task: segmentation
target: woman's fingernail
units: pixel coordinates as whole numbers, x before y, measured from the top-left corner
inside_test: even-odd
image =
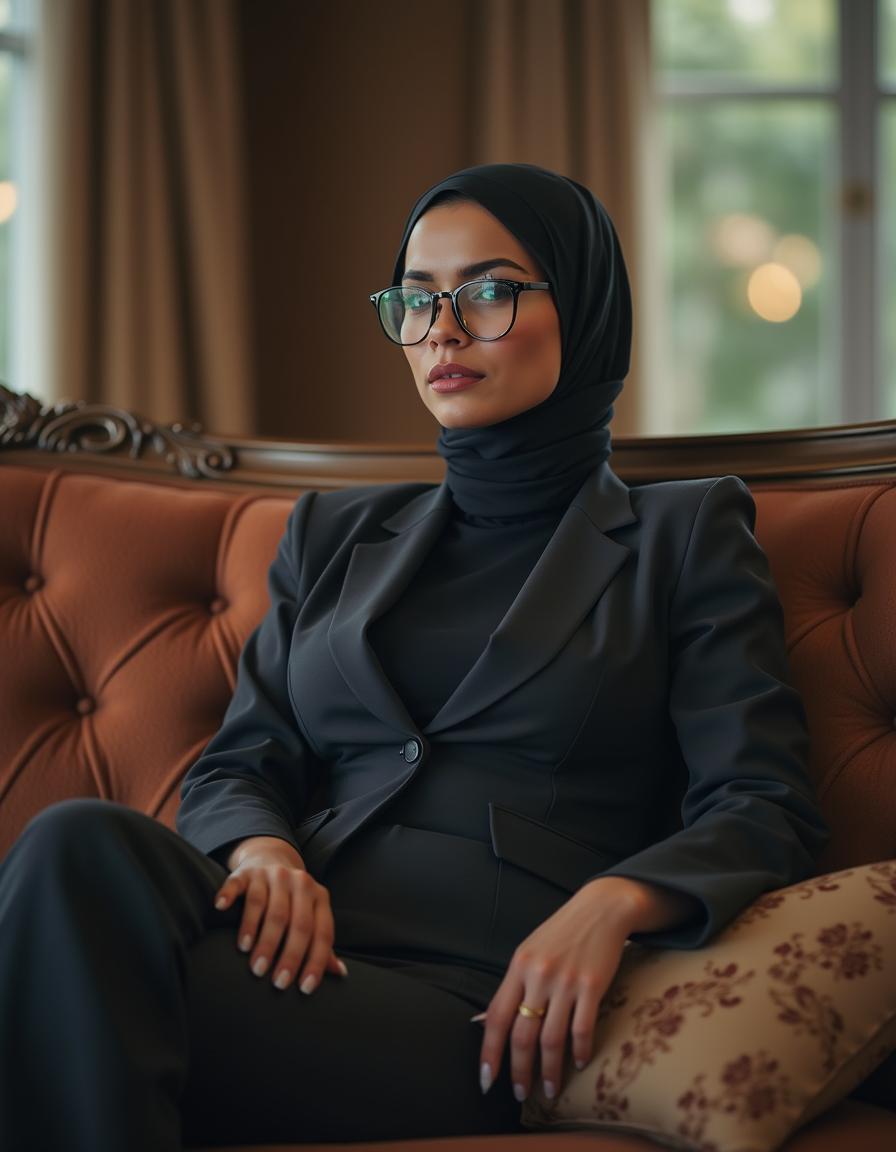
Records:
[[[483,1011],[481,1014],[475,1015],[470,1018],[470,1022],[477,1022],[482,1021],[486,1019],[487,1013]]]
[[[246,933],[239,942],[240,951],[247,952],[251,949],[252,943],[252,936]]]
[[[519,1083],[514,1083],[513,1087],[514,1095],[518,1102],[523,1102],[526,1098],[526,1091],[523,1085]]]
[[[556,1094],[556,1089],[553,1082],[546,1080],[543,1082],[544,1092],[545,1096],[549,1099],[553,1099]]]
[[[226,906],[227,902],[226,896],[219,896],[215,902],[216,909],[222,909]]]
[[[317,982],[317,977],[312,974],[306,976],[300,985],[300,990],[306,995],[311,993],[314,989]]]
[[[481,1090],[483,1094],[487,1093],[491,1086],[492,1082],[492,1074],[490,1066],[487,1062],[482,1062],[480,1072],[480,1082]]]
[[[267,959],[261,956],[256,959],[252,967],[252,970],[255,975],[259,977],[263,975],[267,968],[268,964]]]
[[[341,959],[337,961],[337,966],[340,972],[341,976],[346,977],[348,976],[348,969],[344,963]]]
[[[587,1061],[580,1059],[576,1059],[575,1064],[577,1069],[581,1071],[586,1065]]]
[[[282,970],[276,977],[274,982],[276,987],[281,990],[285,989],[291,981],[291,973],[287,970]]]

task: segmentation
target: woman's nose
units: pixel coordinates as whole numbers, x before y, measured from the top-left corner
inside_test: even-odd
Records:
[[[452,342],[463,344],[472,340],[460,325],[454,313],[450,299],[443,297],[436,302],[436,318],[429,332],[429,338],[432,343],[437,344]]]

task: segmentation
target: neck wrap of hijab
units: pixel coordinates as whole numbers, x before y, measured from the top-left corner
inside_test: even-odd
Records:
[[[611,454],[609,423],[630,362],[632,315],[629,282],[618,237],[606,210],[587,188],[564,176],[529,164],[488,164],[461,170],[428,189],[419,199],[408,216],[391,283],[401,283],[409,234],[419,218],[447,192],[456,192],[479,203],[500,221],[536,259],[550,284],[561,325],[561,372],[555,389],[545,401],[507,420],[481,428],[442,428],[437,446],[447,465],[446,481],[456,504],[469,516],[506,519],[556,512],[567,506],[588,475]]]

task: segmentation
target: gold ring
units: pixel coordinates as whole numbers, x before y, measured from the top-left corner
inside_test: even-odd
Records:
[[[539,1009],[533,1008],[521,1002],[517,1010],[519,1014],[529,1018],[540,1018],[544,1016],[546,1012],[545,1006]]]

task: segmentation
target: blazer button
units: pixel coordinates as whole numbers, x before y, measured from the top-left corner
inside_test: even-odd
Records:
[[[420,758],[422,753],[420,742],[415,739],[409,739],[403,746],[401,750],[401,754],[403,758],[407,763],[412,764],[416,763]]]

